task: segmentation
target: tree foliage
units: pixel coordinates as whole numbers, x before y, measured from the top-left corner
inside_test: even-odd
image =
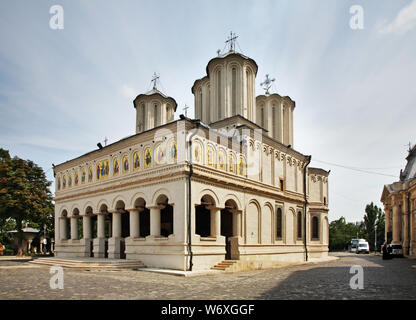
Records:
[[[342,217],[339,219],[331,222],[329,228],[329,250],[332,251],[343,250],[347,250],[350,243],[351,239],[355,238],[361,235],[360,225],[352,223],[347,223],[344,217]]]
[[[365,239],[369,242],[370,250],[374,250],[375,244],[375,232],[377,228],[377,248],[379,248],[384,241],[384,235],[385,215],[382,209],[378,207],[371,202],[371,204],[366,205],[363,226],[363,232],[365,236]]]
[[[53,232],[53,220],[54,206],[52,202],[52,195],[49,189],[51,182],[47,181],[44,171],[31,160],[24,160],[17,157],[11,158],[8,151],[0,148],[0,222],[3,226],[8,221],[14,221],[18,234],[19,246],[21,246],[23,234],[22,231],[25,223],[29,223],[30,226],[42,229],[43,225],[46,225],[48,234]]]
[[[381,246],[384,241],[385,215],[382,209],[371,203],[366,206],[363,221],[356,223],[347,223],[344,217],[330,223],[329,230],[329,247],[330,251],[347,250],[351,240],[356,238],[365,239],[369,242],[370,250],[374,250],[375,236],[375,231],[377,228],[377,250],[380,250]]]

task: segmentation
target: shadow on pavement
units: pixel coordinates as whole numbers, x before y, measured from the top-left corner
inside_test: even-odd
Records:
[[[411,267],[414,261],[406,259],[396,258],[389,260],[382,260],[381,256],[357,255],[348,255],[348,259],[339,261],[341,265],[328,266],[322,267],[317,266],[309,269],[296,271],[272,289],[262,294],[258,299],[290,299],[309,300],[334,299],[338,300],[353,299],[416,299],[416,270]],[[354,265],[360,265],[363,267],[364,281],[364,289],[352,289],[350,286],[350,280],[356,273],[350,273],[350,268]]]

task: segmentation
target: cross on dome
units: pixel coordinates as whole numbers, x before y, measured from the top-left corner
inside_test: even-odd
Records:
[[[263,88],[265,90],[265,94],[268,95],[269,93],[270,95],[269,90],[272,85],[272,84],[275,80],[275,78],[271,79],[269,78],[269,74],[266,74],[266,79],[260,84]]]
[[[153,89],[157,89],[157,83],[160,77],[158,74],[157,75],[155,71],[154,74],[152,78],[151,82],[153,82]]]
[[[185,104],[185,107],[184,105],[183,109],[185,113],[185,117],[187,117],[187,111],[189,108],[190,107]]]
[[[231,31],[229,37],[225,43],[229,45],[229,51],[231,52],[235,51],[235,44],[236,40],[238,37],[239,36],[235,36],[237,35]]]

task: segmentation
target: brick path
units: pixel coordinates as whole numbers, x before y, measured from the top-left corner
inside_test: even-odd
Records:
[[[242,272],[231,274],[219,274],[194,277],[183,277],[139,271],[97,272],[64,270],[64,289],[49,289],[50,276],[48,267],[29,267],[27,263],[15,261],[0,261],[0,299],[181,299],[313,299],[416,299],[416,269],[410,268],[416,261],[404,258],[382,261],[381,256],[346,254],[337,254],[341,258],[336,261],[284,267],[273,269]],[[352,276],[349,272],[351,265],[361,265],[364,269],[364,290],[351,290],[349,283]]]

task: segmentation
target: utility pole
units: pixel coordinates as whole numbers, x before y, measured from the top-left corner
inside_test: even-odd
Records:
[[[377,251],[377,224],[375,224],[375,245],[374,250],[376,254]]]

